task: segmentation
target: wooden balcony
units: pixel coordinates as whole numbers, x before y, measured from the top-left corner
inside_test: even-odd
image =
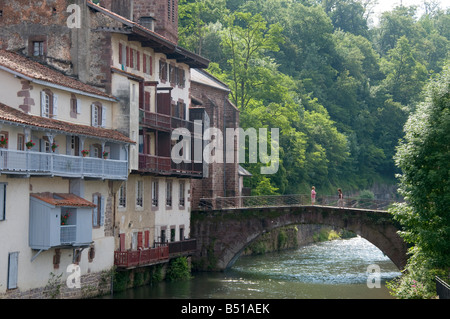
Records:
[[[172,116],[158,113],[156,113],[140,109],[140,124],[144,125],[151,128],[164,130],[165,131],[170,131],[171,129],[171,117]]]
[[[170,174],[171,172],[171,158],[169,157],[156,156],[152,155],[144,154],[139,154],[139,170],[141,171],[158,173],[159,174]]]
[[[169,245],[169,254],[172,259],[172,257],[183,256],[187,256],[193,254],[197,249],[197,243],[196,239],[190,239],[181,241],[174,242],[170,242]]]
[[[146,266],[159,263],[169,261],[169,248],[167,245],[154,248],[140,250],[124,251],[115,251],[114,256],[114,263],[117,267],[122,268],[132,268]]]
[[[0,172],[3,174],[13,174],[68,177],[122,180],[126,180],[128,176],[128,165],[127,161],[75,156],[64,155],[53,153],[49,153],[29,151],[21,151],[5,149],[0,149]]]

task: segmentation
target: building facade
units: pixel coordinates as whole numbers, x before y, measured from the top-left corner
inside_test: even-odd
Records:
[[[0,296],[9,298],[46,297],[57,294],[51,284],[54,276],[67,280],[70,275],[74,275],[73,285],[83,282],[85,286],[98,287],[101,277],[113,267],[113,258],[110,252],[114,249],[113,224],[113,201],[115,184],[120,185],[128,176],[128,149],[132,141],[126,136],[113,128],[114,106],[117,102],[112,96],[62,74],[16,53],[0,50],[0,151],[0,273]],[[63,294],[70,295],[68,290],[63,289]]]
[[[71,268],[75,264],[83,287],[99,287],[113,266],[126,269],[166,262],[171,257],[195,248],[190,240],[191,180],[203,178],[203,163],[176,163],[171,160],[171,147],[178,142],[170,137],[176,128],[193,132],[196,124],[191,119],[205,117],[197,110],[191,113],[191,68],[207,68],[208,60],[177,46],[177,1],[100,1],[99,5],[83,0],[51,0],[41,1],[16,0],[0,2],[0,48],[0,80],[2,84],[0,102],[0,151],[0,204],[3,208],[0,220],[0,273],[8,275],[0,278],[0,297],[49,297],[55,280],[65,281],[72,277]],[[63,297],[79,297],[86,289],[69,289],[64,285]],[[194,148],[190,144],[181,156],[189,157]],[[18,238],[12,243],[5,239]]]

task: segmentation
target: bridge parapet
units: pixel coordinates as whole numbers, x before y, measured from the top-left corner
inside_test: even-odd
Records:
[[[302,194],[295,194],[291,195],[277,195],[255,196],[224,197],[208,198],[204,198],[200,200],[199,210],[215,210],[222,209],[245,208],[281,207],[304,206],[312,205],[310,195]],[[395,202],[391,200],[379,200],[351,197],[343,198],[340,204],[337,196],[329,196],[325,195],[321,196],[317,196],[314,205],[319,206],[350,208],[355,209],[355,208],[381,211],[385,211]]]

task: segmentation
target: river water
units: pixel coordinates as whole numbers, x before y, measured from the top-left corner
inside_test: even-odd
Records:
[[[232,268],[224,272],[218,273],[194,273],[192,280],[172,283],[164,282],[151,286],[139,287],[115,294],[112,298],[125,299],[279,299],[385,299],[392,298],[386,288],[385,283],[401,274],[395,265],[376,247],[361,237],[351,239],[330,241],[313,244],[296,249],[256,256],[248,256],[240,257]],[[368,276],[380,278],[381,288],[369,288],[367,282],[374,282]],[[367,268],[371,265],[378,265],[380,273],[369,273]]]

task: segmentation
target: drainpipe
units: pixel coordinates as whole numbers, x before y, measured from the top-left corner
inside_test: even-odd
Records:
[[[223,177],[224,197],[227,197],[226,184],[226,139],[226,129],[225,112],[226,100],[226,96],[224,95],[223,114],[223,129],[222,133],[223,137],[223,152],[222,150],[223,156]]]

